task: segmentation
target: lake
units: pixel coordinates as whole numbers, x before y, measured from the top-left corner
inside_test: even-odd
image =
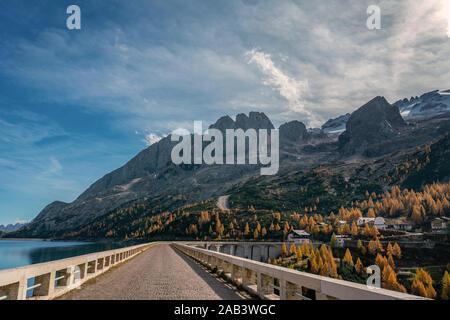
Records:
[[[0,241],[0,270],[12,268],[61,259],[82,255],[90,253],[114,249],[123,247],[123,244],[118,243],[74,242],[42,241],[1,240]]]

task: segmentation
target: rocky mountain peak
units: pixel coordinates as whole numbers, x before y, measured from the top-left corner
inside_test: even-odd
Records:
[[[284,124],[279,127],[280,139],[282,141],[286,141],[294,143],[302,142],[308,139],[308,132],[305,125],[302,122],[295,120]]]
[[[350,117],[346,124],[346,131],[339,136],[339,146],[342,153],[350,154],[363,152],[368,148],[375,144],[380,143],[397,135],[399,129],[407,125],[401,116],[397,107],[390,105],[384,97],[378,96],[368,102],[353,113]]]
[[[247,130],[251,128],[256,129],[274,129],[273,125],[269,118],[262,112],[250,112],[248,116],[243,113],[236,115],[236,121],[233,121],[233,119],[227,115],[222,117],[209,127],[217,129],[223,132],[227,129],[239,129]]]

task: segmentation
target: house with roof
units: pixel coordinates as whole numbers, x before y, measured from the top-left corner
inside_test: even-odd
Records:
[[[336,237],[337,243],[336,241],[337,247],[341,247],[341,248],[345,247],[345,241],[349,241],[352,239],[349,236],[345,235],[336,235]]]
[[[377,229],[379,230],[383,230],[387,228],[387,225],[385,219],[382,217],[376,217],[374,220],[374,224]]]
[[[447,229],[448,222],[447,219],[441,218],[436,218],[431,221],[431,227],[432,231],[439,231]]]
[[[304,230],[292,230],[292,231],[288,233],[287,238],[288,242],[293,242],[296,244],[303,244],[303,242],[309,242],[310,240],[310,234]]]
[[[409,220],[399,219],[387,219],[385,220],[387,227],[387,228],[392,229],[404,231],[411,231],[413,228],[414,224],[413,222]]]
[[[360,227],[365,225],[366,224],[370,225],[368,226],[373,226],[375,221],[375,218],[361,217],[357,220],[357,226]]]

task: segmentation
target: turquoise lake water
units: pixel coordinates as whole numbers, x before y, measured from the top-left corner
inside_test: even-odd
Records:
[[[23,266],[66,258],[96,252],[114,249],[122,247],[124,245],[117,243],[106,243],[84,242],[67,242],[45,241],[29,241],[7,240],[0,240],[0,270]]]

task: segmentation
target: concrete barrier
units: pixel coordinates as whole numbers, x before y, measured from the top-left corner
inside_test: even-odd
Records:
[[[130,259],[151,247],[160,243],[154,242],[145,244],[95,253],[42,263],[21,267],[3,270],[0,271],[0,300],[25,300],[52,299],[62,295],[78,287],[85,282],[103,273],[112,267]]]
[[[181,243],[174,243],[173,246],[180,251],[189,256],[203,263],[224,273],[228,278],[236,283],[240,284],[249,291],[263,299],[300,300],[411,300],[424,300],[426,298],[378,288],[371,288],[365,285],[331,278],[303,272],[291,269],[255,261],[193,246]]]

